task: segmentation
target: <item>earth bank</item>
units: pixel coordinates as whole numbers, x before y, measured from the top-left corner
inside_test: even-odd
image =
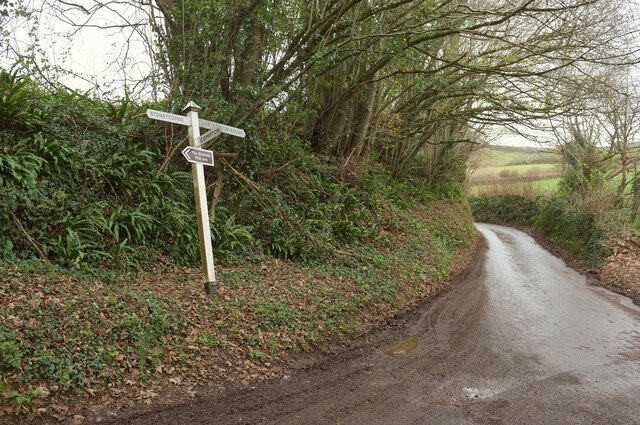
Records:
[[[13,265],[3,263],[0,296],[2,395],[1,419],[11,423],[62,421],[76,423],[111,416],[123,408],[150,405],[162,394],[163,401],[189,399],[202,388],[250,387],[258,382],[287,375],[296,355],[314,349],[331,351],[346,341],[367,332],[447,285],[449,274],[463,269],[474,252],[476,237],[467,203],[442,199],[415,208],[388,221],[396,224],[379,230],[379,245],[352,252],[337,252],[328,264],[302,264],[267,258],[217,269],[221,284],[218,298],[209,298],[204,294],[199,270],[174,266],[169,262],[155,261],[145,273],[116,274],[107,270],[86,272],[70,270],[41,263]]]

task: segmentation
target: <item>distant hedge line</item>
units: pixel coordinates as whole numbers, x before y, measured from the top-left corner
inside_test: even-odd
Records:
[[[470,203],[475,221],[530,227],[539,231],[555,243],[566,249],[586,264],[593,267],[601,266],[611,253],[610,249],[607,245],[608,238],[605,230],[597,224],[594,213],[587,210],[577,205],[565,196],[558,195],[548,199],[539,197],[535,199],[513,195],[499,195],[495,196],[470,198]]]

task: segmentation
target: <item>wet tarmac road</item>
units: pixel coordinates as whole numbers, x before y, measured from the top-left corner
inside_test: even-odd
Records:
[[[584,278],[542,248],[528,235],[510,228],[485,224],[476,224],[486,241],[486,250],[472,266],[466,278],[452,289],[412,315],[404,326],[367,341],[366,346],[331,361],[320,362],[293,375],[289,379],[263,385],[255,389],[202,398],[193,403],[130,417],[117,423],[134,424],[233,424],[254,423],[279,424],[640,424],[640,309],[625,298],[587,285]]]

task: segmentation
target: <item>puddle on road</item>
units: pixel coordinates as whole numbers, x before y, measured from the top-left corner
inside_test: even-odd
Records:
[[[497,391],[489,389],[482,389],[471,387],[463,387],[463,391],[466,397],[470,399],[483,399],[490,398],[496,395]]]
[[[418,340],[418,335],[413,335],[386,347],[382,348],[383,353],[389,356],[392,356],[410,352],[416,349]]]

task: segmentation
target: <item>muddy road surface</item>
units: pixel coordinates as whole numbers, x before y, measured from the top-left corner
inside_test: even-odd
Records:
[[[543,249],[529,236],[510,228],[479,223],[477,227],[486,240],[484,251],[463,280],[446,293],[406,316],[401,324],[369,337],[358,346],[341,355],[315,361],[288,377],[250,389],[242,389],[221,395],[206,395],[186,404],[144,413],[132,413],[116,422],[126,424],[389,424],[640,424],[640,310],[627,299],[586,284],[585,278]]]

